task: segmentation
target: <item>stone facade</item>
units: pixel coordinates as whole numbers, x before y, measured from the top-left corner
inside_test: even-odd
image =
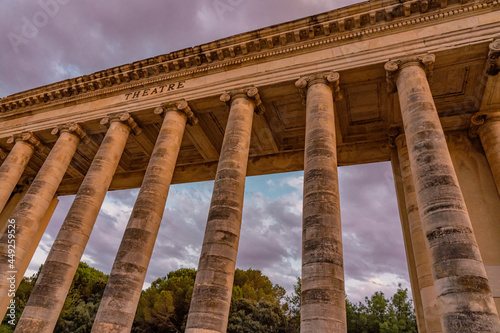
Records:
[[[20,281],[57,203],[57,196],[77,194],[52,249],[16,330],[20,332],[52,332],[107,190],[141,188],[123,237],[94,325],[94,332],[129,332],[162,217],[170,184],[216,179],[186,332],[225,332],[239,240],[245,176],[304,170],[304,182],[301,332],[346,332],[343,259],[337,166],[384,161],[392,161],[411,281],[420,332],[500,332],[500,224],[500,74],[500,6],[498,0],[428,0],[390,1],[375,0],[125,65],[0,98],[0,230],[0,299],[2,316],[9,302],[7,275],[14,271]],[[9,266],[7,220],[16,219],[17,232],[16,267]]]

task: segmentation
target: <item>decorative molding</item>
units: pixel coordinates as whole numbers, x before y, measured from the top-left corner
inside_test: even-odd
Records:
[[[470,124],[469,128],[468,135],[471,138],[476,138],[478,137],[478,133],[479,127],[485,123],[486,116],[481,114],[477,114],[472,116],[470,120]]]
[[[491,43],[489,45],[489,51],[488,55],[487,64],[486,74],[492,76],[497,75],[500,71],[500,39],[496,39]]]
[[[199,120],[195,116],[188,104],[183,98],[182,100],[171,102],[164,103],[155,109],[153,113],[160,115],[170,111],[175,111],[183,113],[187,116],[187,121],[189,125],[193,126],[197,124]]]
[[[435,54],[427,54],[425,55],[411,56],[395,60],[391,60],[387,62],[384,66],[386,71],[387,93],[395,93],[397,89],[396,81],[399,70],[407,66],[415,65],[419,65],[425,70],[427,78],[430,85],[432,82],[433,70],[435,59]]]
[[[142,133],[142,130],[131,115],[127,112],[123,112],[121,113],[109,115],[101,119],[100,124],[103,125],[110,126],[108,125],[112,122],[118,121],[123,123],[129,126],[134,134],[134,135],[138,135]]]
[[[8,152],[1,147],[0,148],[0,160],[4,160],[8,155]]]
[[[262,102],[260,95],[256,87],[249,87],[222,93],[219,100],[225,103],[230,107],[231,105],[231,101],[237,98],[247,98],[251,100],[255,103],[255,114],[262,115],[266,111],[265,107]]]
[[[13,144],[18,141],[23,141],[29,144],[35,149],[38,151],[44,151],[45,147],[37,137],[31,132],[23,132],[25,133],[16,134],[7,139],[7,143],[9,144]]]
[[[404,138],[404,134],[401,128],[399,127],[391,127],[390,129],[389,127],[388,133],[389,147],[393,148],[397,147],[396,141],[398,137],[403,136]]]
[[[59,135],[64,132],[68,132],[73,134],[80,138],[85,144],[89,144],[91,140],[87,133],[85,132],[81,126],[76,123],[69,123],[65,124],[59,125],[58,126],[54,128],[51,132],[52,135]]]
[[[340,76],[337,72],[331,71],[327,71],[329,72],[317,73],[299,78],[295,83],[295,85],[298,89],[303,101],[303,104],[305,104],[307,93],[307,89],[311,86],[318,83],[323,83],[331,87],[333,96],[335,102],[341,101],[343,97],[340,92],[340,88],[339,84]]]
[[[350,43],[353,39],[436,20],[446,19],[454,15],[470,14],[471,12],[498,6],[499,0],[481,0],[474,2],[463,0],[459,3],[445,0],[432,1],[422,0],[412,0],[401,3],[397,1],[390,5],[386,5],[380,0],[366,4],[356,5],[314,16],[318,22],[311,26],[308,18],[282,24],[274,28],[266,28],[259,30],[260,38],[255,38],[256,32],[243,34],[237,38],[233,37],[195,47],[190,48],[116,67],[19,93],[0,99],[0,114],[26,108],[32,111],[41,109],[48,105],[54,106],[107,94],[112,94],[159,82],[163,82],[197,73],[201,73],[264,58],[278,56],[328,44]],[[213,45],[222,45],[214,48]]]

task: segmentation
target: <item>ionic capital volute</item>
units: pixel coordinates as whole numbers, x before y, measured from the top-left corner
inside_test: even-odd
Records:
[[[248,87],[246,88],[238,89],[230,91],[227,91],[221,94],[220,100],[225,103],[230,107],[232,101],[238,98],[246,98],[253,101],[255,105],[255,111],[259,116],[265,112],[265,107],[260,97],[257,87]]]
[[[8,139],[6,143],[12,144],[18,141],[23,141],[26,143],[30,144],[35,149],[39,151],[40,151],[44,150],[44,146],[35,135],[31,132],[23,132],[25,133],[15,134]]]
[[[399,127],[390,127],[388,131],[388,135],[389,147],[392,148],[398,147],[396,140],[401,136],[404,136],[404,134],[401,128]]]
[[[142,133],[142,130],[131,115],[127,112],[120,112],[122,113],[112,114],[107,116],[102,119],[101,118],[100,124],[103,125],[109,126],[112,122],[117,122],[115,121],[121,122],[126,125],[129,126],[134,135],[138,135]]]
[[[343,96],[340,92],[340,87],[339,82],[340,76],[337,72],[331,71],[326,72],[317,73],[299,78],[295,83],[295,85],[298,89],[304,103],[305,103],[308,88],[315,84],[325,84],[331,87],[333,95],[334,101],[338,102],[342,100]]]
[[[425,54],[427,55],[422,55],[406,57],[400,59],[388,61],[384,66],[386,71],[387,93],[395,93],[397,90],[396,80],[400,70],[408,66],[419,66],[423,68],[426,74],[429,84],[432,83],[433,69],[434,68],[435,56],[434,54]]]
[[[468,133],[470,138],[474,138],[478,137],[479,130],[482,125],[489,122],[496,122],[500,121],[500,112],[489,112],[487,113],[478,113],[472,116],[470,120],[469,132]]]
[[[188,104],[186,100],[182,99],[182,100],[164,103],[155,109],[154,112],[156,114],[161,115],[167,112],[174,111],[184,113],[187,117],[187,121],[189,125],[193,126],[197,124],[199,120],[195,116]]]
[[[489,50],[487,62],[486,74],[492,76],[497,75],[500,71],[500,39],[496,39],[491,43],[489,45]]]
[[[58,126],[54,128],[51,132],[52,135],[60,135],[61,133],[68,132],[73,134],[80,138],[87,145],[90,141],[90,139],[86,132],[82,129],[82,127],[76,123],[68,123],[66,124],[58,125]]]
[[[1,147],[0,148],[0,160],[2,160],[2,161],[8,156],[8,152]]]

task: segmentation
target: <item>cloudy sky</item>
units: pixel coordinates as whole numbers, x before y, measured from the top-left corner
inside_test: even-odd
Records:
[[[310,0],[152,0],[134,1],[62,0],[14,1],[0,0],[0,97],[58,81],[211,41],[228,36],[345,6],[356,1]],[[389,162],[340,168],[340,185],[345,269],[347,293],[351,300],[357,301],[379,289],[392,296],[399,282],[409,288],[408,275],[391,171]],[[275,282],[290,290],[300,274],[301,240],[302,172],[247,178],[243,222],[237,266],[243,269],[252,268],[261,270]],[[213,182],[206,182],[172,186],[146,281],[148,283],[172,270],[184,267],[196,267],[207,217]],[[105,273],[109,273],[138,190],[110,192],[105,200],[83,259]],[[62,197],[27,273],[32,274],[43,262],[74,197]]]

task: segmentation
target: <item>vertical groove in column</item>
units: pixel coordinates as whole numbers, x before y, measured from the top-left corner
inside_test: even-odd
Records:
[[[332,89],[323,77],[312,76],[308,85],[306,103],[306,127],[305,150],[303,207],[302,262],[301,328],[301,333],[342,332],[347,332],[346,321],[343,258],[338,178],[333,95]]]
[[[226,332],[232,291],[241,224],[245,181],[254,109],[256,104],[242,93],[233,96],[219,161],[199,264],[187,322],[186,333]]]
[[[164,211],[166,202],[186,123],[187,115],[176,108],[166,110],[165,117],[148,165],[141,188],[134,206],[126,228],[116,257],[93,325],[92,332],[130,332],[149,263]]]
[[[442,314],[442,324],[443,332],[500,332],[500,322],[467,210],[458,182],[425,73],[420,63],[428,64],[433,61],[433,56],[427,56],[422,59],[411,59],[402,63],[390,62],[385,65],[389,74],[397,71],[396,80],[409,155],[419,210],[423,229],[429,251],[435,289]]]
[[[18,137],[11,138],[10,141],[16,141],[14,146],[0,167],[0,212],[3,210],[9,199],[14,189],[34,152],[35,146],[34,140],[39,143],[30,132]]]
[[[493,177],[495,181],[498,193],[500,194],[500,115],[497,114],[496,117],[492,117],[488,116],[484,124],[480,126],[478,130],[484,151],[488,161]]]
[[[44,216],[69,165],[80,141],[80,137],[72,131],[64,130],[60,135],[23,199],[22,199],[12,217],[15,221],[16,229],[16,267],[17,271],[16,278],[16,289],[25,273],[19,269],[20,264],[25,260],[31,260],[31,258],[25,258],[26,254],[30,247],[32,240],[38,229],[41,220]],[[7,295],[8,284],[7,283],[7,272],[12,271],[8,264],[7,245],[7,233],[5,233],[0,241],[0,295]]]
[[[71,207],[55,240],[16,328],[15,332],[30,332],[49,333],[53,331],[71,285],[74,276],[86,246],[103,201],[119,162],[130,132],[130,127],[119,121],[112,121],[110,126],[92,163],[78,191]]]
[[[427,332],[432,333],[442,332],[440,311],[434,286],[429,258],[429,253],[426,247],[424,234],[420,218],[415,190],[406,143],[404,135],[400,135],[396,140],[399,161],[400,163],[401,175],[404,188],[404,193],[407,209],[408,221],[415,260],[417,277],[419,282],[420,292],[424,314],[424,321]]]

